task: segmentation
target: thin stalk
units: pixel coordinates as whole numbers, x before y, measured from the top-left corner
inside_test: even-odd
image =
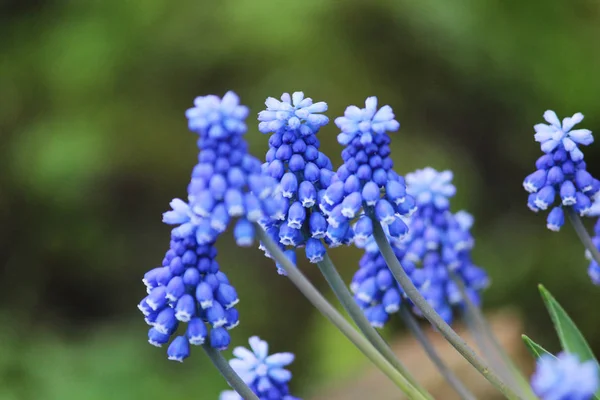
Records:
[[[459,394],[460,398],[464,400],[476,400],[476,398],[463,384],[458,378],[447,366],[443,361],[421,328],[419,324],[408,308],[406,306],[402,306],[400,310],[400,316],[410,331],[421,345],[430,359],[434,364],[441,374],[455,391]]]
[[[387,343],[370,323],[354,299],[347,286],[338,272],[328,254],[326,253],[322,261],[317,263],[319,269],[345,310],[355,323],[359,329],[369,341],[385,358],[396,370],[406,377],[407,380],[428,399],[432,399],[429,393],[423,388],[420,385],[396,356]]]
[[[580,217],[575,210],[571,207],[566,207],[567,213],[575,230],[585,247],[590,253],[595,262],[600,265],[600,253],[594,244],[591,238]]]
[[[364,354],[411,399],[426,399],[402,374],[395,370],[393,366],[356,330],[344,318],[323,296],[288,258],[268,234],[263,229],[259,224],[254,223],[255,229],[259,240],[262,241],[267,250],[286,272],[289,279],[320,312],[327,318]]]
[[[251,390],[231,367],[226,359],[222,356],[221,352],[213,348],[207,344],[203,344],[202,347],[215,366],[234,390],[245,400],[259,400],[258,396]]]
[[[450,275],[457,285],[462,297],[465,301],[466,305],[465,320],[480,349],[488,359],[492,359],[500,365],[503,378],[508,380],[512,384],[518,385],[520,394],[531,399],[537,399],[534,394],[528,381],[512,361],[498,340],[482,312],[472,301],[467,292],[464,283],[460,277],[451,271]],[[490,347],[487,343],[491,344]]]
[[[373,218],[374,237],[379,248],[389,268],[406,295],[432,324],[465,359],[470,363],[497,389],[509,400],[523,399],[515,393],[513,389],[507,386],[488,366],[467,344],[434,310],[420,293],[402,267],[388,241],[379,221]]]

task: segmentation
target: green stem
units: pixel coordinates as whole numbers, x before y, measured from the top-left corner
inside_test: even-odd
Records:
[[[425,398],[415,387],[411,385],[405,377],[401,374],[359,333],[342,316],[323,296],[288,258],[273,240],[263,229],[259,224],[254,223],[255,229],[259,240],[262,241],[267,250],[286,272],[289,279],[320,312],[327,318],[364,354],[389,378],[411,399],[416,399],[420,400]]]
[[[389,346],[370,323],[354,299],[348,288],[326,252],[323,260],[317,263],[318,267],[336,296],[348,314],[356,324],[359,329],[370,342],[398,372],[405,376],[408,381],[428,399],[432,399],[431,395],[423,388],[419,384],[397,357]]]
[[[566,207],[567,213],[575,230],[585,247],[590,253],[595,262],[600,266],[600,253],[594,244],[591,238],[580,217],[575,210],[571,207]]]
[[[520,386],[520,394],[527,398],[533,399],[537,399],[534,394],[528,381],[512,361],[497,339],[490,326],[480,309],[472,301],[467,292],[463,280],[456,274],[451,271],[450,275],[458,287],[462,297],[465,301],[466,305],[465,320],[480,349],[489,360],[493,360],[499,365],[502,377],[511,383]]]
[[[379,248],[389,268],[396,279],[407,296],[423,314],[423,315],[466,360],[470,363],[495,387],[507,398],[511,400],[522,399],[514,391],[506,385],[468,345],[434,310],[420,293],[402,267],[388,241],[385,233],[379,221],[373,218],[374,237]]]
[[[231,387],[245,400],[259,400],[258,396],[251,390],[231,367],[227,361],[222,355],[221,352],[213,348],[207,344],[203,344],[202,347],[215,366],[223,376]]]
[[[442,375],[450,385],[459,395],[462,400],[476,400],[475,396],[471,393],[446,365],[438,354],[432,344],[426,336],[415,318],[406,306],[401,306],[400,315],[405,324],[421,345],[430,359],[434,364]]]

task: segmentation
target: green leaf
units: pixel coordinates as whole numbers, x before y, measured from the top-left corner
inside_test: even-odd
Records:
[[[531,354],[537,359],[543,355],[547,354],[553,357],[555,356],[553,355],[542,347],[529,338],[528,336],[523,334],[521,337]]]
[[[564,350],[570,353],[578,355],[580,361],[593,360],[597,362],[591,349],[585,339],[572,320],[556,300],[543,285],[539,285],[540,293],[553,322],[561,343]]]

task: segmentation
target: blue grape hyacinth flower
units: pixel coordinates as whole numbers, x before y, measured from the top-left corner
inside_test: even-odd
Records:
[[[590,216],[599,217],[596,222],[594,228],[594,234],[592,238],[592,241],[596,249],[600,250],[600,199],[596,199],[595,203],[592,206],[590,211],[588,215]],[[593,258],[589,250],[585,250],[585,256],[590,262],[588,269],[588,274],[592,282],[596,285],[600,285],[600,267],[596,261]]]
[[[170,204],[172,209],[163,214],[163,222],[172,226],[170,248],[164,257],[162,266],[151,270],[143,277],[149,294],[138,306],[151,326],[148,335],[149,343],[158,346],[168,343],[182,322],[187,324],[185,332],[172,340],[167,351],[169,359],[181,361],[189,356],[191,345],[199,345],[208,341],[211,347],[221,350],[226,349],[231,341],[228,331],[239,323],[238,311],[234,307],[239,300],[236,291],[220,268],[216,258],[215,241],[227,229],[233,219],[238,218],[233,233],[239,246],[250,246],[254,238],[254,223],[281,214],[277,183],[273,178],[263,174],[260,161],[248,154],[247,144],[243,138],[248,108],[239,104],[239,97],[230,91],[222,99],[212,95],[195,98],[194,107],[186,111],[190,129],[199,135],[198,144],[200,151],[188,189],[188,202],[175,198]]]
[[[216,96],[202,96],[195,99],[195,106],[186,112],[190,129],[199,135],[198,146],[201,150],[198,157],[198,163],[193,169],[191,181],[188,187],[188,198],[191,209],[195,216],[188,225],[181,226],[180,230],[186,229],[189,224],[195,225],[198,244],[213,243],[220,234],[226,230],[232,220],[238,218],[233,234],[239,246],[251,246],[254,238],[254,228],[252,223],[280,215],[286,211],[278,193],[278,182],[262,172],[261,162],[248,153],[248,146],[243,136],[246,131],[245,119],[249,113],[247,107],[240,105],[238,96],[232,92],[227,92],[222,99]],[[175,209],[172,223],[176,223],[177,215]]]
[[[150,344],[159,347],[169,342],[182,323],[187,325],[184,333],[173,340],[167,349],[168,359],[182,362],[190,353],[190,345],[200,345],[207,342],[214,348],[221,350],[226,349],[230,342],[229,330],[238,325],[240,317],[235,306],[239,301],[237,293],[216,260],[217,251],[213,244],[198,244],[195,229],[189,229],[184,236],[174,228],[172,234],[170,246],[160,267],[155,268],[146,273],[143,280],[147,288],[148,295],[138,305],[149,325],[148,340]],[[176,204],[176,208],[183,208],[184,204]]]
[[[562,352],[556,357],[549,355],[544,355],[539,358],[537,362],[537,368],[531,380],[531,384],[535,393],[542,400],[588,400],[592,398],[599,387],[598,376],[598,367],[592,359],[581,363],[576,355]]]
[[[473,264],[470,253],[475,243],[470,232],[474,218],[463,210],[453,214],[449,209],[450,199],[455,193],[455,188],[451,182],[453,174],[449,171],[438,172],[432,168],[426,168],[406,175],[407,192],[415,198],[417,203],[417,211],[409,218],[405,218],[410,231],[407,236],[398,240],[390,241],[398,259],[409,276],[422,295],[447,323],[451,323],[454,319],[455,310],[464,307],[465,303],[451,273],[463,281],[470,299],[476,304],[480,304],[480,292],[489,285],[489,279],[485,271]],[[359,269],[353,279],[351,288],[359,305],[365,310],[366,315],[374,326],[382,327],[392,314],[398,310],[400,302],[396,293],[403,294],[395,280],[390,281],[391,274],[374,241],[370,239],[365,248],[366,252],[361,260]],[[418,310],[413,307],[413,311],[418,314]],[[411,302],[403,297],[403,301]]]
[[[406,235],[408,228],[400,216],[409,215],[416,209],[413,197],[407,194],[404,178],[393,171],[393,162],[390,156],[390,139],[388,132],[398,130],[400,125],[396,120],[391,107],[387,105],[377,109],[377,97],[368,97],[365,103],[365,109],[354,106],[347,107],[344,116],[336,118],[335,122],[341,132],[338,136],[338,142],[346,147],[342,152],[343,164],[337,171],[320,201],[320,207],[327,216],[328,228],[327,237],[334,244],[343,243],[350,233],[356,240],[363,241],[373,233],[371,217],[387,226],[390,235],[396,239]],[[357,220],[352,228],[351,222]]]
[[[229,362],[234,371],[239,375],[247,386],[262,400],[301,400],[289,394],[289,383],[292,377],[291,372],[284,368],[293,362],[295,356],[291,353],[277,353],[270,355],[268,353],[268,343],[256,336],[252,336],[249,340],[251,350],[243,347],[236,347],[233,352],[235,358]],[[221,393],[220,400],[242,400],[242,397],[234,391],[229,390]]]
[[[571,207],[582,216],[586,215],[589,211],[594,197],[600,189],[600,182],[591,175],[586,169],[583,152],[579,149],[578,145],[589,145],[594,141],[591,131],[584,129],[571,129],[584,119],[580,112],[563,119],[562,124],[553,111],[548,110],[544,114],[544,118],[549,124],[535,124],[535,140],[541,143],[541,149],[545,154],[536,161],[536,171],[525,178],[523,185],[526,191],[530,193],[528,200],[528,207],[535,212],[542,210],[551,209],[547,217],[547,228],[553,231],[559,231],[564,224],[564,207]]]
[[[327,238],[328,225],[325,217],[318,206],[318,201],[330,184],[334,174],[332,164],[328,157],[319,151],[320,143],[316,135],[321,127],[328,123],[328,118],[318,113],[327,111],[327,104],[323,102],[313,103],[312,98],[305,98],[303,92],[295,92],[291,95],[284,92],[280,101],[270,97],[266,100],[267,110],[261,111],[258,116],[260,132],[271,134],[269,141],[269,149],[266,155],[266,161],[262,166],[263,172],[279,182],[282,197],[281,202],[283,211],[274,218],[261,220],[263,227],[283,249],[290,247],[286,252],[289,257],[295,260],[294,248],[304,247],[307,259],[313,263],[322,261],[326,250],[322,240]],[[270,256],[266,249],[261,245],[266,255]],[[284,274],[282,269],[278,268],[279,273]]]

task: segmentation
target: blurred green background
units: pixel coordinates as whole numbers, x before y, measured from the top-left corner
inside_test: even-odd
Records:
[[[165,351],[146,344],[146,326],[135,306],[145,293],[140,277],[160,262],[169,242],[169,229],[160,222],[171,198],[183,195],[196,157],[195,136],[187,130],[184,112],[198,95],[236,90],[256,116],[266,97],[302,89],[312,99],[328,101],[330,118],[340,115],[348,104],[361,104],[370,94],[393,106],[403,128],[393,136],[393,154],[399,174],[426,166],[453,170],[458,191],[453,209],[466,208],[477,217],[475,261],[487,268],[494,282],[484,299],[486,308],[517,307],[526,317],[527,333],[552,350],[559,348],[535,286],[542,281],[572,314],[596,350],[600,352],[599,290],[588,281],[582,247],[568,226],[558,235],[545,229],[545,216],[529,213],[521,183],[540,153],[531,128],[548,108],[556,110],[561,117],[580,111],[587,117],[582,126],[600,132],[600,4],[595,0],[504,1],[500,0],[314,0],[126,1],[0,0],[0,359],[0,400],[214,398],[226,387],[199,349],[183,365],[166,361]],[[299,395],[308,397],[325,384],[352,378],[366,361],[319,316],[258,250],[230,250],[231,237],[220,242],[220,262],[240,291],[241,326],[233,331],[233,345],[243,345],[252,333],[269,341],[273,350],[296,352],[294,387]],[[340,247],[331,255],[349,281],[361,252]],[[325,151],[338,166],[341,157],[333,123],[319,133]],[[251,117],[247,136],[254,154],[263,158],[267,144]],[[598,145],[586,149],[586,158],[594,175],[600,176]],[[313,267],[304,264],[305,271],[323,290],[325,285]],[[385,334],[399,335],[402,327],[396,322]]]

